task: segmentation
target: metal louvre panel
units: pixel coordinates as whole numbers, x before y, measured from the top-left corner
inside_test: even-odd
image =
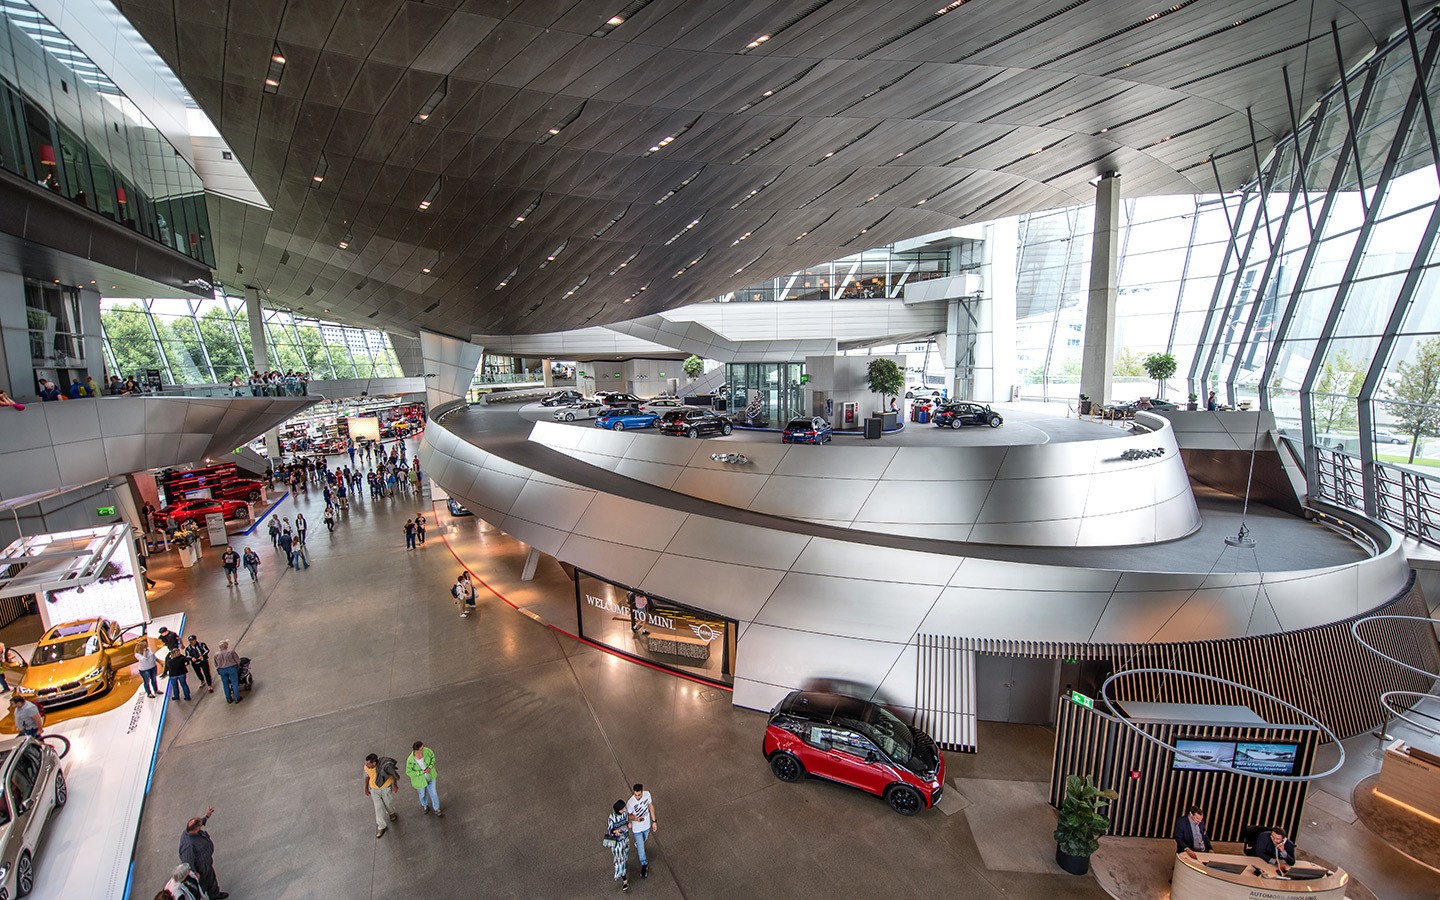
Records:
[[[975,651],[963,648],[961,640],[950,636],[920,634],[916,638],[917,648],[916,727],[926,732],[944,749],[962,752],[976,752],[977,724],[975,689]]]

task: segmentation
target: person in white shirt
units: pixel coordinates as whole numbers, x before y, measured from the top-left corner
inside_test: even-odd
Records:
[[[653,831],[658,831],[658,823],[655,819],[655,807],[650,793],[643,788],[643,784],[637,783],[633,785],[633,794],[626,804],[626,813],[630,823],[632,835],[637,850],[641,868],[641,879],[648,878],[648,861],[645,848],[646,840]]]

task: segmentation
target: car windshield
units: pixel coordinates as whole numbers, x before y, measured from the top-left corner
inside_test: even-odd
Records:
[[[810,420],[800,419],[794,419],[786,426],[786,430],[812,430],[813,424]]]
[[[889,712],[877,706],[870,706],[865,725],[869,734],[883,752],[893,760],[902,763],[910,759],[913,746],[913,738],[910,728]]]
[[[76,659],[98,652],[98,637],[92,634],[86,637],[76,638],[43,645],[35,648],[30,665],[35,666]]]
[[[686,411],[679,410],[664,413],[663,420],[667,422],[674,422],[684,420],[687,414]]]

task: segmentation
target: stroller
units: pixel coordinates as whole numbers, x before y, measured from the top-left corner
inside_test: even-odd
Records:
[[[250,668],[251,660],[247,657],[241,657],[238,673],[238,680],[240,687],[244,690],[248,691],[252,690],[254,683]]]

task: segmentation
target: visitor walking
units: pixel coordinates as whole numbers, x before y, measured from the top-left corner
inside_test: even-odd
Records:
[[[260,558],[252,548],[247,547],[244,552],[242,559],[242,563],[249,572],[253,583],[258,581],[258,568],[260,564]]]
[[[423,513],[416,516],[416,531],[417,541],[419,545],[423,545],[425,541],[426,522]]]
[[[227,586],[238,586],[238,567],[240,560],[240,556],[231,546],[227,545],[221,556],[222,565],[227,581]]]
[[[278,548],[279,544],[279,538],[281,531],[281,527],[277,518],[271,517],[270,523],[268,527],[269,534],[272,540],[272,546]]]
[[[213,658],[213,662],[220,677],[227,704],[241,702],[239,679],[238,675],[240,663],[240,659],[237,653],[231,649],[228,640],[222,640],[219,644]]]
[[[323,515],[323,522],[328,532],[333,533],[335,524],[335,517],[333,507],[327,505]]]
[[[212,675],[210,663],[210,648],[196,636],[192,634],[186,647],[185,654],[195,672],[197,679],[197,688],[202,683],[210,694],[214,692]]]
[[[613,863],[613,878],[621,883],[621,891],[628,891],[629,887],[627,875],[630,831],[626,800],[620,799],[613,804],[612,813],[608,816],[606,826],[606,835],[601,844],[611,851]]]
[[[147,639],[142,637],[134,652],[139,671],[146,693],[147,697],[153,698],[159,694],[157,677],[158,661]]]
[[[302,562],[304,570],[310,568],[307,552],[303,543],[295,543],[293,547],[293,560],[294,568],[298,569],[302,568]]]
[[[205,892],[196,875],[188,864],[182,863],[173,870],[171,878],[166,884],[161,894],[157,895],[157,900],[162,897],[174,898],[172,900],[208,900]]]
[[[641,879],[648,878],[648,861],[645,848],[645,844],[650,835],[658,830],[658,824],[655,820],[655,810],[653,800],[649,792],[644,789],[643,784],[637,783],[633,785],[631,798],[626,802],[626,812],[630,822],[632,835],[636,846],[641,869]]]
[[[179,847],[179,859],[189,866],[198,879],[202,888],[211,900],[224,900],[230,895],[220,889],[214,866],[214,843],[204,828],[215,811],[213,807],[207,809],[203,816],[190,819],[182,836]]]
[[[467,617],[475,607],[475,588],[470,580],[468,570],[460,575],[451,590],[452,595],[457,601],[460,608],[461,617]]]
[[[417,791],[423,812],[428,815],[433,810],[436,817],[443,817],[436,788],[436,776],[434,751],[424,745],[422,741],[416,741],[413,745],[412,754],[407,758],[406,773],[412,785]]]
[[[296,532],[296,542],[298,546],[303,547],[306,542],[306,536],[308,529],[308,522],[302,513],[297,513],[295,524]]]
[[[165,673],[167,677],[171,698],[178,701],[183,690],[184,700],[188,701],[192,699],[187,679],[187,673],[189,668],[188,659],[184,652],[172,650],[165,658]]]
[[[394,808],[393,795],[398,792],[398,762],[392,758],[379,756],[375,753],[371,753],[366,756],[363,770],[365,794],[371,798],[374,808],[376,827],[376,839],[381,838],[388,828],[388,823],[397,821],[398,816]]]
[[[280,536],[279,548],[285,555],[287,559],[287,567],[291,568],[295,568],[295,546],[293,536],[289,530],[282,529]]]
[[[416,525],[413,519],[407,519],[404,527],[406,550],[411,550],[416,549],[417,545],[416,534]]]

